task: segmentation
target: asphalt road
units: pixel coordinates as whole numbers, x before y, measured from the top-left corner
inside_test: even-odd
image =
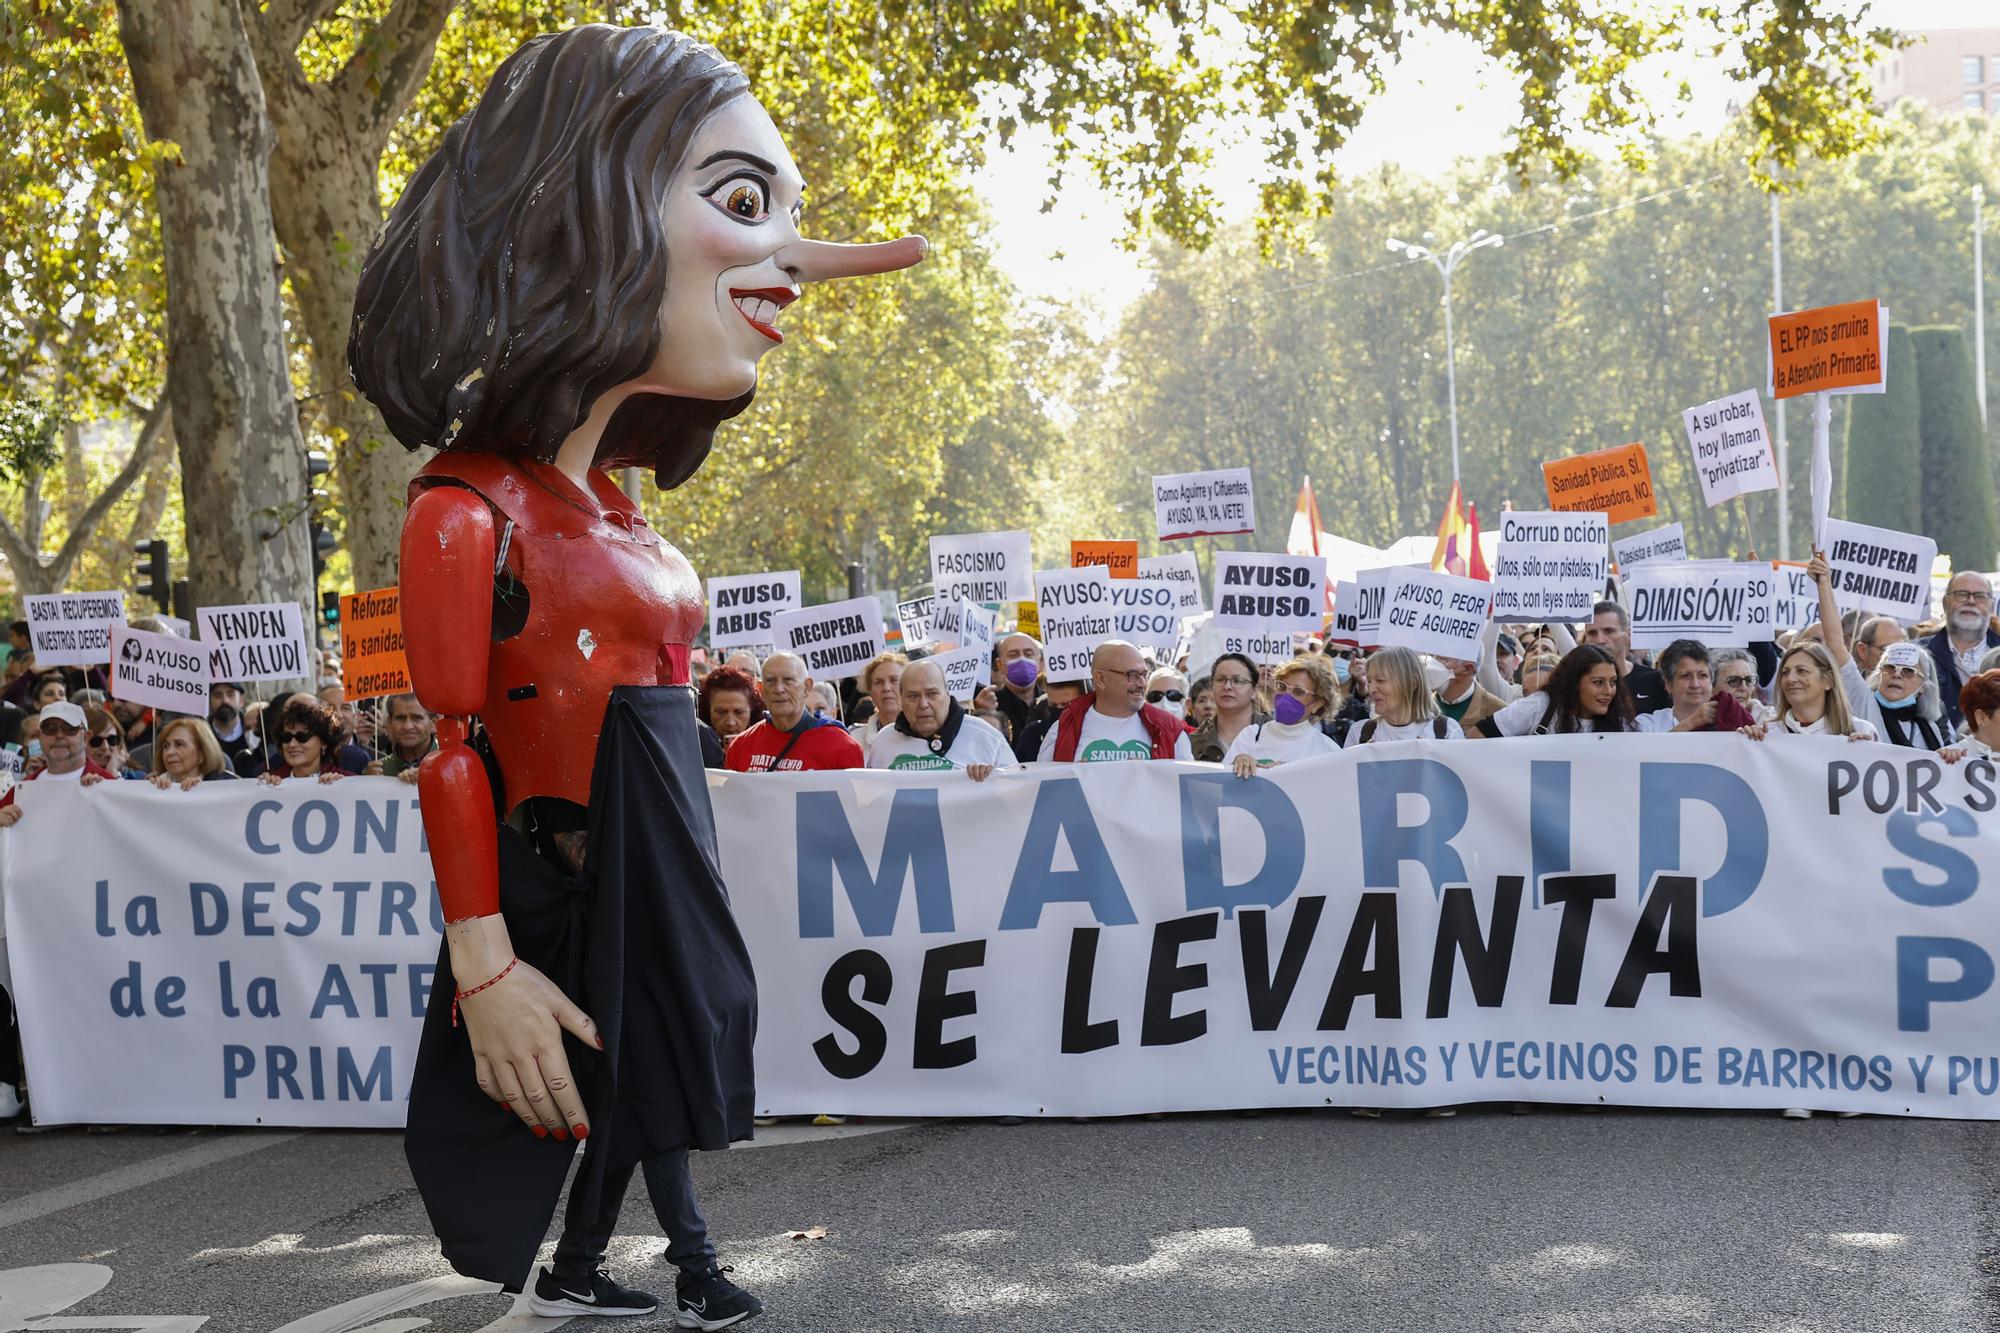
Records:
[[[843,1134],[784,1126],[766,1146],[699,1159],[697,1180],[725,1261],[769,1306],[758,1330],[1661,1330],[2000,1330],[2000,1128],[1987,1124],[1883,1119],[1784,1121],[1771,1114],[1612,1111],[1601,1114],[1468,1112],[1454,1120],[1287,1114],[1024,1124],[935,1122]],[[451,1276],[439,1259],[392,1133],[225,1131],[160,1136],[141,1128],[105,1137],[68,1130],[23,1138],[0,1130],[0,1331],[59,1308],[62,1326],[214,1333],[402,1333],[424,1319],[439,1333],[552,1329],[562,1322],[510,1314],[510,1299]],[[635,1189],[612,1258],[625,1280],[671,1288],[651,1214]],[[665,1320],[577,1321],[568,1330],[665,1327]],[[785,1233],[817,1225],[827,1238],[795,1241]]]

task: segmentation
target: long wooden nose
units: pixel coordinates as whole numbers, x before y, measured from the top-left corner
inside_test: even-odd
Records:
[[[848,244],[800,239],[788,247],[779,260],[801,282],[808,283],[840,278],[888,273],[910,267],[924,259],[930,251],[927,240],[920,236],[907,236],[892,241],[864,244]]]

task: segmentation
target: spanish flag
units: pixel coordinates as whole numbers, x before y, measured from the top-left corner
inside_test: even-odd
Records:
[[[1476,507],[1465,505],[1459,483],[1454,482],[1445,511],[1439,526],[1437,543],[1431,564],[1434,571],[1489,581],[1492,577],[1481,552]]]
[[[1321,555],[1320,538],[1322,522],[1310,481],[1307,476],[1302,481],[1294,517],[1287,539],[1287,555]],[[1323,591],[1323,614],[1333,611],[1333,590],[1330,579]]]

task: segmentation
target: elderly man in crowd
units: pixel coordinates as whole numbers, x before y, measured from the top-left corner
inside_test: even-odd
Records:
[[[1018,762],[1001,731],[969,713],[949,694],[943,671],[934,661],[924,660],[905,667],[900,680],[900,709],[897,722],[878,731],[868,749],[868,767],[892,769],[962,769],[975,781],[983,781],[997,767],[1013,767]]]
[[[1128,641],[1110,640],[1098,646],[1092,657],[1092,691],[1069,704],[1044,736],[1036,755],[1039,762],[1088,763],[1156,759],[1192,759],[1188,729],[1182,719],[1144,701],[1150,672],[1140,651]]]
[[[1955,731],[1964,725],[1958,697],[1965,683],[1978,673],[1980,660],[1989,649],[2000,645],[2000,635],[1991,627],[1995,608],[1993,587],[1984,574],[1967,570],[1952,577],[1944,598],[1945,625],[1938,632],[1921,641],[1933,656],[1944,714]]]
[[[55,701],[41,709],[36,724],[44,766],[24,780],[79,781],[87,786],[106,779],[116,780],[118,775],[88,760],[87,755],[86,715],[80,707],[67,701]],[[16,801],[18,785],[0,798],[0,827],[9,827],[21,820],[22,812]]]
[[[762,696],[769,716],[738,735],[729,745],[725,763],[730,771],[745,772],[820,770],[863,767],[863,749],[835,719],[818,716],[809,709],[813,682],[802,659],[793,653],[780,651],[764,662],[761,675]]]
[[[1440,657],[1437,662],[1451,674],[1445,682],[1434,691],[1440,714],[1459,723],[1467,738],[1478,737],[1477,725],[1499,711],[1507,702],[1478,683],[1479,659],[1454,659]]]
[[[1032,723],[1038,720],[1037,705],[1043,693],[1044,682],[1042,678],[1043,650],[1037,639],[1025,633],[1015,632],[1002,637],[995,646],[997,701],[998,711],[1007,721],[1015,742],[1016,756],[1024,762],[1033,757],[1033,750],[1023,750],[1021,742]]]
[[[389,749],[382,757],[371,762],[364,771],[369,774],[396,777],[407,783],[415,784],[422,761],[435,747],[435,728],[431,716],[414,694],[398,694],[386,700],[387,729]]]

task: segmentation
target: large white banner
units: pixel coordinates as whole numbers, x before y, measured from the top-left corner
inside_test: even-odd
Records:
[[[108,782],[89,788],[38,780],[19,789],[24,818],[0,837],[0,899],[36,1119],[41,1122],[238,1124],[400,1127],[442,929],[414,789],[392,778],[348,778],[332,784],[211,782],[184,793],[135,782]]]
[[[2000,908],[1980,891],[2000,874],[1997,767],[1841,740],[1666,736],[1384,743],[1238,779],[1210,764],[1036,765],[974,783],[954,773],[710,774],[724,871],[759,976],[758,1110],[773,1113],[1102,1115],[1219,1108],[1528,1101],[1749,1108],[1799,1107],[2000,1119],[1994,955]],[[187,794],[136,783],[26,787],[23,821],[0,835],[0,901],[38,1118],[48,1121],[399,1125],[440,931],[413,791],[394,780],[354,778],[330,785],[213,783]]]

